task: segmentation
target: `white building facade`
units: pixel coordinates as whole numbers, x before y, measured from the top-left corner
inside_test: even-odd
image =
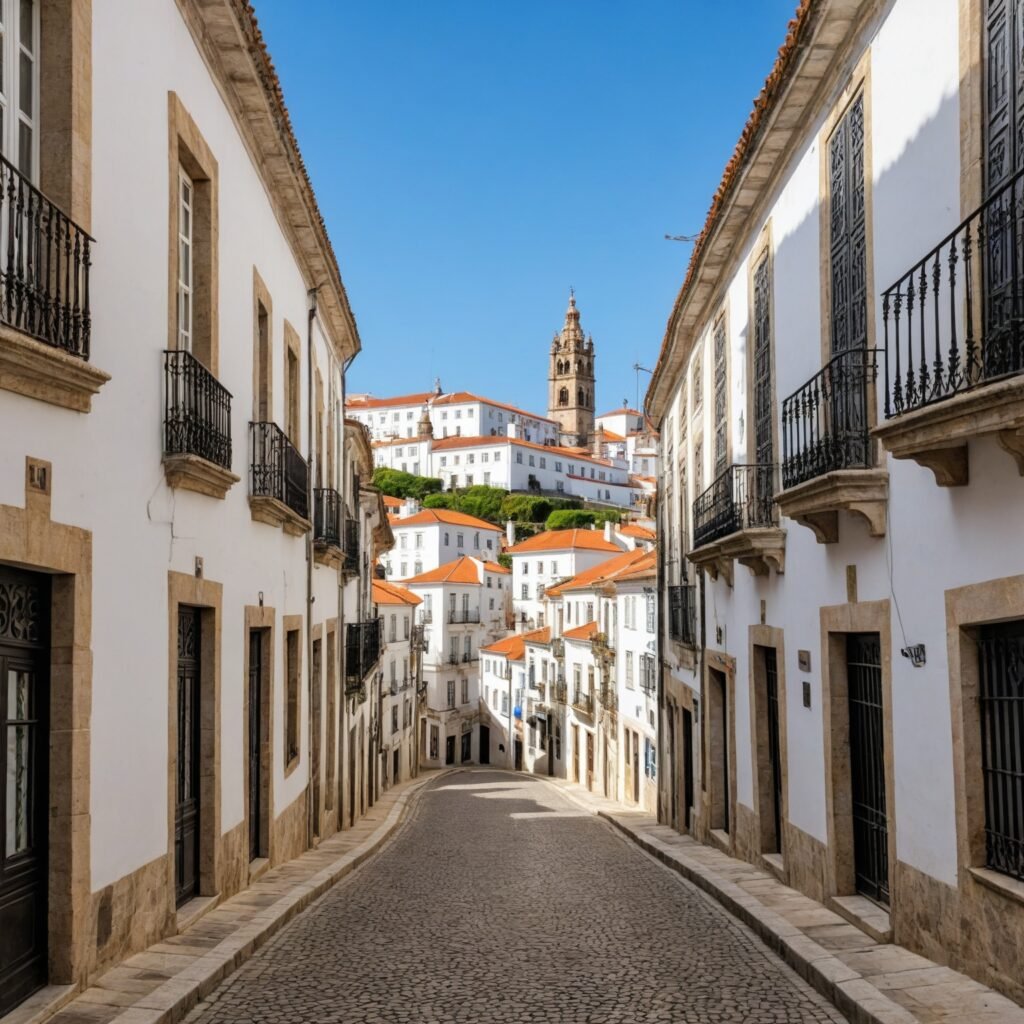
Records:
[[[407,500],[389,519],[396,543],[382,561],[387,579],[398,581],[423,574],[464,556],[494,562],[499,554],[503,531],[491,523],[466,514],[444,509],[421,509],[413,500]]]
[[[1024,1000],[1020,891],[1024,878],[1024,741],[1011,725],[1024,711],[1019,666],[1024,655],[1024,551],[1020,535],[1024,361],[1015,323],[1019,269],[1003,260],[1008,232],[1018,231],[1019,199],[1019,114],[1000,105],[1021,73],[1019,48],[1008,42],[1010,4],[899,0],[879,5],[820,0],[804,6],[732,161],[672,314],[646,404],[662,439],[659,514],[663,618],[661,818],[779,875],[785,882],[900,943]]]

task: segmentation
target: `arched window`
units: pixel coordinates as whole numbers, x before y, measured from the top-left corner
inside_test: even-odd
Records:
[[[562,407],[568,406],[569,402],[569,394],[568,389],[563,387],[559,392],[558,404]]]
[[[581,387],[578,391],[578,404],[582,406],[585,405],[585,392]]]

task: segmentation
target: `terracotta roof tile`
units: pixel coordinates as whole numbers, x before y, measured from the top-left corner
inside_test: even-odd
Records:
[[[490,645],[480,648],[480,651],[505,657],[511,661],[523,660],[526,642],[540,643],[545,644],[550,642],[550,627],[545,627],[540,629],[525,633],[511,635]]]
[[[649,541],[656,541],[656,534],[648,528],[635,524],[628,524],[620,528],[619,532],[624,536]]]
[[[501,527],[470,515],[447,509],[424,509],[419,512],[404,518],[395,518],[392,522],[393,527],[403,528],[407,526],[419,526],[440,524],[465,527],[502,533]]]
[[[376,604],[397,605],[401,604],[413,606],[420,604],[422,599],[399,585],[385,581],[374,579],[372,583],[372,599]]]
[[[560,597],[564,591],[596,587],[612,580],[621,572],[632,569],[649,554],[641,548],[620,553],[614,557],[582,571],[568,580],[546,591],[546,596]]]
[[[488,572],[506,575],[511,575],[511,570],[496,562],[490,561],[484,561],[484,567]]]
[[[620,552],[621,548],[611,542],[604,539],[603,531],[584,529],[567,529],[555,531],[546,531],[525,540],[508,549],[509,555],[529,552],[578,549],[614,552]]]
[[[592,641],[599,631],[598,623],[594,621],[564,632],[563,635],[564,639],[572,640],[576,640],[588,642]]]
[[[404,580],[405,586],[442,583],[469,584],[480,586],[480,578],[479,563],[468,556],[463,556],[455,560],[428,571]]]

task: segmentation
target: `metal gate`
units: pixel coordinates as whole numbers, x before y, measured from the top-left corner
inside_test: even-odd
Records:
[[[48,942],[48,848],[49,706],[50,578],[4,568],[0,569],[0,1017],[46,983]]]
[[[985,802],[986,866],[1024,882],[1024,620],[1004,624],[982,627],[979,641],[980,714],[982,737],[982,765]]]
[[[775,840],[774,852],[782,852],[782,768],[780,738],[777,660],[777,651],[775,647],[763,647],[766,691],[767,731],[773,809],[774,834]]]
[[[889,901],[887,809],[884,768],[884,731],[880,639],[878,634],[850,634],[847,638],[847,661],[851,787],[855,885],[857,892],[879,903],[887,905]]]
[[[201,622],[199,609],[179,605],[177,656],[177,775],[175,821],[175,889],[176,905],[180,906],[198,893],[200,817],[199,765]]]
[[[755,462],[760,468],[774,465],[771,324],[770,308],[771,296],[771,277],[769,256],[765,254],[756,268],[754,274],[754,408]],[[770,508],[773,499],[774,475],[770,472],[756,472],[755,477],[758,508]]]
[[[261,856],[260,832],[262,807],[261,803],[262,775],[261,752],[263,740],[261,725],[262,717],[262,681],[263,677],[262,654],[262,630],[252,629],[250,633],[248,707],[248,774],[249,860],[255,860]]]

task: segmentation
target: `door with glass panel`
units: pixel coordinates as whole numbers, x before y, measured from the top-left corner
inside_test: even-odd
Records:
[[[0,793],[0,1017],[47,981],[47,937],[48,841],[47,818],[49,734],[49,578],[0,567]]]

